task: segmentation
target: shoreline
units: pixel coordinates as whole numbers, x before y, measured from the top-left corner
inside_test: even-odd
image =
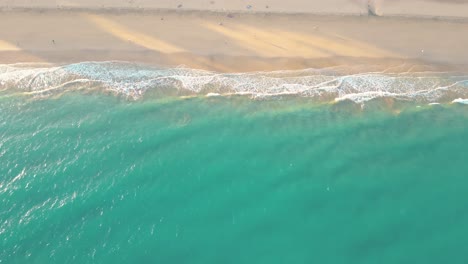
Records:
[[[378,71],[384,71],[389,73],[422,72],[444,72],[458,74],[468,74],[467,64],[447,64],[408,58],[403,59],[395,58],[376,58],[336,57],[310,58],[288,57],[289,58],[277,57],[270,58],[246,56],[229,56],[221,54],[216,54],[208,56],[202,56],[189,53],[165,54],[149,51],[135,51],[115,50],[111,52],[105,52],[101,50],[74,50],[70,51],[48,52],[36,52],[48,58],[48,62],[29,56],[20,51],[0,51],[0,65],[14,66],[19,65],[44,66],[49,67],[80,63],[97,62],[110,62],[133,63],[137,65],[145,65],[169,69],[174,68],[184,68],[222,73],[239,73],[270,72],[286,70],[322,69],[337,68],[337,72],[350,74],[367,73]]]

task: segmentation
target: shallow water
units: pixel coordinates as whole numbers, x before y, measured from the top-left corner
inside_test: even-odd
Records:
[[[443,263],[467,263],[468,258],[464,251],[467,243],[468,215],[466,192],[468,164],[468,107],[462,103],[422,104],[417,100],[393,101],[374,99],[362,105],[347,101],[332,104],[300,96],[272,97],[260,100],[245,96],[206,97],[199,95],[190,98],[150,92],[136,100],[95,91],[75,90],[40,98],[18,92],[19,87],[13,91],[9,88],[0,93],[0,257],[1,263],[329,263]]]

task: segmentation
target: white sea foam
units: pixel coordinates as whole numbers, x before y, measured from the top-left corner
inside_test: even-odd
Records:
[[[294,95],[336,102],[347,100],[362,103],[373,99],[390,97],[401,100],[418,101],[430,103],[451,101],[457,98],[468,98],[468,76],[426,72],[418,73],[406,73],[366,72],[349,75],[344,75],[333,68],[264,72],[240,73],[221,73],[185,68],[162,68],[123,62],[84,62],[60,66],[22,64],[18,65],[0,65],[0,90],[12,90],[36,96],[46,96],[76,90],[102,90],[136,99],[141,98],[148,90],[174,90],[182,95],[197,94],[209,96],[238,95],[246,95],[255,98],[262,98],[276,96]]]

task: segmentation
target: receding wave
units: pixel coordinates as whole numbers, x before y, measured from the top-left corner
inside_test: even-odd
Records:
[[[201,95],[214,96],[245,95],[254,98],[261,98],[288,95],[298,96],[333,102],[348,100],[358,103],[362,103],[377,98],[385,98],[432,103],[441,102],[466,102],[464,98],[468,98],[468,75],[436,72],[406,72],[402,73],[366,72],[346,75],[335,68],[311,69],[284,71],[241,73],[220,73],[179,67],[175,68],[160,68],[146,65],[123,62],[84,62],[59,66],[22,64],[0,65],[0,90],[9,90],[37,97],[45,97],[78,90],[91,91],[103,91],[137,100],[150,91],[182,95]]]

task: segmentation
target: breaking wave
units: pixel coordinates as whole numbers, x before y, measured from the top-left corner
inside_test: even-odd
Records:
[[[312,69],[285,71],[238,73],[220,73],[179,67],[175,68],[160,68],[146,65],[123,62],[84,62],[59,66],[23,64],[0,65],[0,90],[5,91],[9,90],[38,97],[44,97],[60,94],[64,92],[81,90],[88,91],[104,91],[134,99],[139,99],[146,93],[150,91],[159,91],[164,94],[221,96],[234,95],[246,95],[255,98],[262,98],[275,96],[292,95],[312,98],[325,101],[340,101],[349,100],[357,103],[361,103],[378,98],[389,98],[430,103],[443,102],[464,102],[462,98],[468,98],[468,76],[447,73],[431,72],[392,73],[380,72],[367,72],[345,75],[335,68]]]

